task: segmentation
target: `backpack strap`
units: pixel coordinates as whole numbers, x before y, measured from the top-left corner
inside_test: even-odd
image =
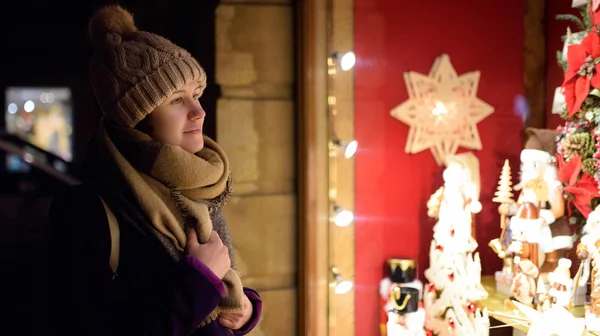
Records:
[[[110,233],[111,241],[111,250],[110,252],[109,263],[114,275],[116,275],[119,261],[120,234],[119,228],[116,216],[113,212],[108,206],[102,197],[100,198],[105,209],[107,215]]]

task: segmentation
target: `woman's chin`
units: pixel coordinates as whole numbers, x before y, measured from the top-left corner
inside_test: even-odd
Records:
[[[202,137],[199,137],[201,138],[193,142],[191,141],[180,146],[186,151],[190,153],[194,154],[200,151],[204,146],[204,141]]]

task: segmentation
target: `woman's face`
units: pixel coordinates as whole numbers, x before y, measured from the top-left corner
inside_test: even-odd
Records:
[[[203,135],[203,123],[206,114],[199,101],[205,86],[201,82],[195,81],[190,81],[182,89],[177,91],[167,98],[158,106],[154,110],[150,115],[150,136],[156,141],[163,142],[175,146],[179,146],[183,149],[192,154],[201,150],[204,146]]]

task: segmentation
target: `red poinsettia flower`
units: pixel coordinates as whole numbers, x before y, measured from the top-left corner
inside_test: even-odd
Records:
[[[586,219],[592,210],[590,204],[593,198],[600,197],[600,193],[598,189],[598,185],[595,179],[591,176],[583,172],[580,178],[582,163],[579,155],[572,156],[570,160],[565,163],[563,158],[561,155],[557,155],[558,165],[558,179],[563,184],[563,188],[567,196],[567,209],[569,217],[572,213],[571,206],[575,206]]]
[[[600,88],[600,76],[596,75],[600,70],[600,36],[595,28],[582,41],[580,45],[572,45],[568,47],[567,62],[567,68],[562,86],[564,90],[565,98],[569,117],[573,115],[580,110],[581,106],[588,95],[590,91],[590,86],[596,88]]]

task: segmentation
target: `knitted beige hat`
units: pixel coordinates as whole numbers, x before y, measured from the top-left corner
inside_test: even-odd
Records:
[[[159,35],[137,30],[131,13],[117,5],[108,5],[96,11],[89,23],[89,34],[96,49],[90,60],[90,78],[95,96],[103,113],[107,115],[115,124],[122,126],[133,127],[150,113],[166,98],[192,80],[204,83],[206,79],[205,73],[196,60],[185,50]]]

